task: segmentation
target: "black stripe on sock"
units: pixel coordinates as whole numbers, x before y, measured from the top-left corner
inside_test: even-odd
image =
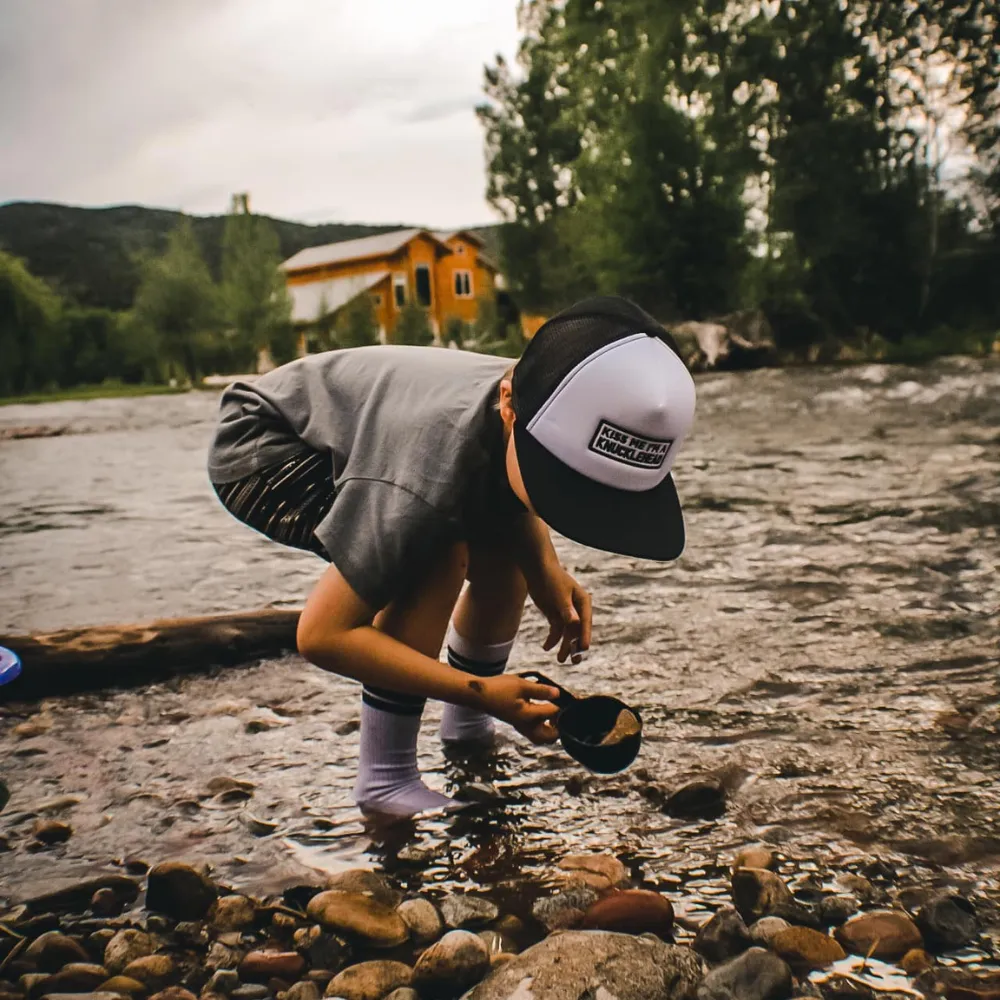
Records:
[[[378,688],[371,688],[366,685],[363,689],[363,702],[374,708],[397,715],[408,716],[421,715],[424,708],[426,699],[397,693]]]
[[[506,657],[500,661],[487,663],[470,659],[459,654],[449,647],[447,651],[448,664],[456,669],[482,677],[498,676],[504,672],[507,661]]]

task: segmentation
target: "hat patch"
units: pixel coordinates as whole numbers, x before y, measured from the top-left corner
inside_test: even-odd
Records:
[[[588,448],[595,453],[627,466],[652,470],[661,469],[674,443],[674,439],[660,440],[645,437],[619,427],[606,420],[601,420]]]

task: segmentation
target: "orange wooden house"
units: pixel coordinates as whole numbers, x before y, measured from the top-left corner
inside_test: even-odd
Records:
[[[462,230],[448,233],[417,229],[403,229],[375,236],[304,249],[281,264],[292,301],[293,323],[305,329],[325,316],[334,315],[362,293],[371,296],[382,339],[391,343],[398,316],[407,302],[414,301],[427,311],[432,329],[440,336],[454,317],[470,324],[476,320],[480,297],[494,297],[498,268],[484,252],[484,242],[472,232]]]

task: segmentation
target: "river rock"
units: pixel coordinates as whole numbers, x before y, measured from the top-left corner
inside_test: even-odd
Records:
[[[820,930],[823,926],[817,909],[794,898],[792,900],[779,902],[774,905],[769,914],[786,920],[790,924]]]
[[[409,987],[400,987],[388,995],[384,1000],[421,1000],[420,995],[417,991]]]
[[[468,893],[455,893],[444,898],[440,905],[441,913],[447,926],[454,929],[481,927],[499,918],[499,910],[490,900]]]
[[[748,949],[753,943],[746,924],[735,909],[727,906],[718,911],[711,919],[698,930],[693,943],[693,949],[714,964],[730,960]]]
[[[533,906],[532,914],[549,932],[578,927],[582,921],[586,910],[600,898],[598,891],[592,887],[582,884],[573,884],[566,887],[552,896],[538,899]]]
[[[732,896],[737,910],[748,924],[764,916],[769,915],[782,904],[791,904],[793,900],[792,894],[780,877],[774,873],[764,869],[740,868],[733,872],[731,883]]]
[[[482,979],[490,969],[490,956],[486,943],[474,933],[466,930],[451,930],[421,955],[414,969],[413,982],[417,990],[436,996],[456,996]]]
[[[236,894],[219,897],[215,902],[210,913],[209,924],[213,931],[224,932],[241,930],[250,926],[254,923],[256,912],[254,901],[245,896]]]
[[[272,991],[267,985],[261,984],[245,984],[238,987],[230,993],[231,1000],[267,1000],[272,995]]]
[[[769,947],[795,970],[815,970],[822,969],[846,957],[844,950],[835,939],[819,931],[804,927],[795,926],[779,932],[773,936]]]
[[[302,955],[295,951],[290,952],[259,950],[248,952],[238,966],[239,977],[246,982],[260,981],[265,982],[275,977],[287,980],[296,980],[305,970],[305,960]]]
[[[561,860],[558,867],[578,878],[583,874],[604,881],[586,881],[596,889],[614,888],[627,885],[629,880],[629,872],[620,860],[609,854],[581,854],[567,856]]]
[[[429,900],[417,897],[403,902],[397,907],[397,911],[409,928],[411,938],[418,944],[423,944],[434,941],[441,935],[443,928],[442,918],[435,907]]]
[[[108,943],[104,951],[103,964],[112,974],[120,974],[125,967],[135,960],[152,954],[155,950],[155,942],[149,934],[139,930],[130,928],[118,931]]]
[[[786,929],[790,926],[788,922],[779,917],[768,916],[760,919],[749,927],[749,933],[753,943],[767,947],[776,934]]]
[[[570,931],[551,936],[502,964],[468,994],[468,1000],[529,1000],[578,1000],[582,997],[605,998],[614,997],[618,1000],[693,1000],[704,970],[698,957],[688,949],[666,944],[651,937],[638,937],[602,931]]]
[[[129,963],[123,970],[124,975],[142,982],[149,988],[153,990],[160,989],[170,984],[170,980],[175,976],[177,971],[174,961],[170,956],[161,954],[154,954],[138,958]]]
[[[817,910],[819,918],[822,924],[832,926],[839,926],[852,916],[857,913],[860,908],[859,902],[853,895],[836,895],[824,897],[819,903]]]
[[[741,850],[736,856],[733,863],[733,869],[742,868],[749,868],[771,870],[776,866],[776,859],[774,853],[763,847],[753,846]]]
[[[164,862],[151,869],[147,877],[146,905],[148,909],[158,911],[178,920],[197,920],[203,918],[217,897],[217,890],[207,877],[189,865],[178,862]]]
[[[991,973],[981,977],[969,975],[956,974],[952,980],[943,985],[946,1000],[1000,1000],[1000,973]]]
[[[196,996],[188,990],[180,986],[174,985],[166,988],[152,995],[148,1000],[197,1000]]]
[[[784,1000],[791,995],[792,977],[790,968],[781,958],[764,949],[755,947],[708,973],[697,992],[698,1000]]]
[[[489,953],[491,960],[498,954],[505,954],[516,955],[520,950],[516,942],[504,933],[493,929],[484,929],[477,934],[485,944]]]
[[[700,780],[688,783],[675,791],[667,797],[662,806],[662,811],[675,818],[690,819],[716,819],[724,813],[726,802],[724,788],[715,780]]]
[[[864,876],[851,872],[839,874],[834,880],[834,884],[839,890],[853,894],[866,903],[870,903],[875,899],[877,892],[869,879]]]
[[[912,949],[906,953],[900,961],[900,967],[910,976],[915,978],[934,967],[934,962],[930,955],[921,949]]]
[[[240,978],[238,973],[234,968],[215,970],[204,987],[204,992],[226,996],[240,985]]]
[[[121,1000],[116,994],[107,992],[87,991],[80,992],[53,992],[44,994],[45,1000]]]
[[[240,955],[232,948],[220,942],[216,941],[210,945],[203,964],[207,970],[212,971],[223,969],[236,969]]]
[[[958,949],[972,942],[976,937],[979,930],[974,906],[964,898],[954,893],[941,893],[928,901],[916,914],[916,924],[922,933],[927,946],[934,950]]]
[[[60,821],[40,819],[36,821],[32,828],[32,834],[38,842],[49,846],[65,842],[71,837],[73,830],[71,825]]]
[[[139,996],[145,996],[148,991],[146,986],[137,980],[121,975],[117,975],[108,979],[98,987],[98,991],[114,993],[128,997]]]
[[[92,897],[90,903],[90,908],[93,913],[99,916],[111,916],[117,913],[121,908],[120,902],[114,891],[105,887],[96,891]]]
[[[647,890],[631,889],[615,892],[593,903],[586,911],[580,925],[582,929],[611,931],[630,934],[652,933],[662,938],[669,938],[672,932],[674,916],[673,908],[668,899],[658,893]]]
[[[331,975],[346,965],[351,956],[350,946],[345,940],[323,929],[316,924],[306,928],[299,928],[292,937],[297,950],[305,952],[314,968],[331,970]]]
[[[88,963],[90,957],[82,946],[75,940],[57,931],[50,931],[42,934],[31,943],[24,952],[24,958],[34,962],[40,972],[56,972],[68,963]]]
[[[314,982],[308,980],[304,980],[294,984],[286,991],[285,1000],[319,1000],[320,996],[320,990],[318,985]]]
[[[94,990],[109,978],[107,970],[102,966],[84,962],[66,964],[60,971],[50,976],[45,983],[45,993],[62,993],[89,992]]]
[[[324,996],[340,998],[344,1000],[380,1000],[397,988],[409,986],[413,978],[413,971],[409,965],[396,961],[375,960],[363,962],[349,967],[329,981]]]
[[[366,894],[370,896],[377,902],[391,908],[396,908],[403,898],[403,894],[395,888],[384,878],[371,870],[363,869],[350,869],[330,875],[326,880],[325,889]]]
[[[337,890],[326,890],[313,897],[307,908],[308,915],[325,928],[356,937],[373,947],[380,948],[394,947],[409,939],[409,930],[402,918],[393,908],[378,902],[368,895]]]
[[[889,960],[899,959],[911,949],[924,947],[919,929],[907,915],[899,911],[881,910],[862,914],[853,918],[836,930],[835,937],[847,952],[863,956]]]

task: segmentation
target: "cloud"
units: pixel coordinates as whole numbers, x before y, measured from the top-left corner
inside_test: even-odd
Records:
[[[139,202],[202,212],[224,211],[231,191],[248,189],[259,212],[311,220],[411,221],[444,227],[488,220],[481,132],[475,117],[483,66],[498,50],[510,55],[516,45],[515,0],[434,0],[433,5],[397,0],[181,0],[148,4],[125,0],[32,1],[0,0],[0,91],[6,96],[0,111],[0,200],[33,199],[88,204]]]

